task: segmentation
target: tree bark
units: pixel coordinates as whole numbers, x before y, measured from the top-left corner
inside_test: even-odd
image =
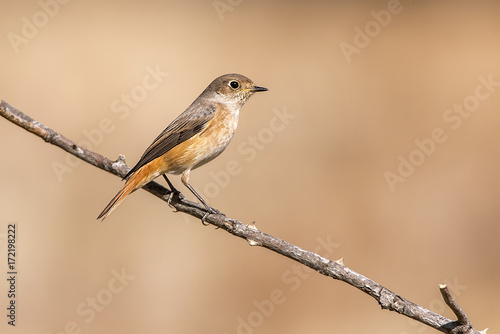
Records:
[[[394,311],[445,333],[454,333],[473,334],[486,333],[486,329],[481,332],[477,331],[472,325],[465,314],[452,297],[446,285],[439,285],[444,300],[457,316],[457,320],[452,320],[424,308],[398,295],[376,282],[350,269],[343,264],[343,260],[332,261],[312,252],[307,251],[278,238],[260,231],[253,225],[247,225],[235,219],[229,218],[222,214],[211,214],[206,217],[205,222],[224,230],[233,235],[245,239],[252,246],[259,246],[270,250],[289,258],[313,269],[319,273],[344,282],[364,292],[374,298],[383,309]],[[118,159],[114,161],[84,148],[57,132],[51,129],[18,110],[3,100],[0,105],[0,115],[17,125],[38,136],[44,140],[97,167],[118,176],[123,177],[130,168],[126,165],[124,157],[120,155]],[[181,195],[172,197],[171,205],[178,211],[201,219],[206,213],[203,205],[187,200]],[[171,192],[154,181],[142,188],[167,203]]]

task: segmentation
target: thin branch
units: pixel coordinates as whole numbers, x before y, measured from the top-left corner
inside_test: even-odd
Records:
[[[446,284],[440,284],[439,287],[442,295],[445,302],[451,309],[455,314],[456,315],[459,322],[466,324],[468,321],[467,317],[465,313],[461,308],[455,301],[450,292]]]
[[[447,288],[441,289],[445,301],[459,318],[456,322],[424,308],[398,295],[374,281],[350,269],[344,265],[342,260],[332,261],[312,252],[307,251],[278,238],[257,230],[253,225],[247,225],[237,220],[228,218],[221,214],[210,214],[205,221],[247,241],[251,246],[261,246],[305,265],[324,275],[344,282],[364,292],[374,298],[382,308],[399,313],[445,333],[455,333],[479,334],[470,323],[465,314],[451,296]],[[99,168],[121,177],[125,175],[129,169],[126,165],[122,155],[115,162],[82,147],[58,133],[19,111],[3,100],[0,105],[0,115],[17,125],[89,163]],[[186,200],[182,195],[174,197],[171,204],[179,211],[201,219],[205,213],[204,207],[200,204]],[[167,202],[170,191],[155,182],[151,182],[143,188],[157,197]]]

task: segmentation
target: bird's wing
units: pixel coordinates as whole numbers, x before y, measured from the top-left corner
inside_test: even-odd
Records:
[[[198,133],[204,130],[210,120],[214,117],[216,109],[215,105],[204,105],[200,103],[191,105],[188,109],[176,118],[153,142],[146,150],[136,165],[127,173],[123,179],[127,179],[140,168],[164,154],[176,146],[192,137]]]

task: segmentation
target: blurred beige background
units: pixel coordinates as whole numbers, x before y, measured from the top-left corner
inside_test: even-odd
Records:
[[[478,329],[499,330],[499,264],[500,106],[500,5],[494,1],[277,1],[74,1],[63,3],[54,0],[3,2],[0,17],[1,69],[0,98],[78,143],[87,140],[93,150],[114,159],[123,153],[132,166],[152,140],[219,75],[232,72],[244,74],[270,91],[253,97],[242,110],[239,127],[231,145],[221,157],[193,173],[191,181],[213,206],[233,217],[308,250],[315,250],[331,259],[345,258],[345,264],[410,300],[454,319],[441,300],[438,284],[448,282],[456,298]],[[436,331],[379,307],[372,298],[345,284],[302,269],[291,261],[177,213],[142,190],[129,197],[103,224],[94,219],[121,186],[119,178],[68,157],[66,153],[1,118],[0,241],[2,277],[6,275],[6,232],[10,221],[18,225],[18,315],[16,328],[6,325],[7,287],[5,278],[0,285],[1,333],[36,333],[431,333]],[[221,176],[231,162],[239,167],[228,179]],[[176,175],[171,180],[192,199]],[[63,173],[56,173],[53,166],[63,166]]]

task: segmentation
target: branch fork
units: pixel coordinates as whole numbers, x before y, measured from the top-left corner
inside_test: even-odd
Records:
[[[229,218],[221,214],[211,214],[206,217],[205,221],[237,237],[243,238],[252,246],[259,246],[270,250],[307,266],[324,275],[344,282],[364,292],[377,300],[382,309],[393,311],[422,323],[444,333],[455,334],[486,334],[487,329],[480,332],[475,329],[463,311],[453,298],[445,284],[439,286],[442,295],[445,302],[452,310],[457,317],[455,321],[442,316],[411,302],[398,295],[376,282],[346,267],[342,258],[335,261],[331,261],[312,252],[306,251],[292,244],[258,230],[254,224],[247,225],[235,219]],[[80,146],[74,142],[18,110],[3,100],[0,104],[0,115],[13,123],[34,134],[51,144],[60,148],[94,166],[123,178],[130,169],[125,162],[125,158],[122,154],[114,161]],[[203,205],[187,200],[181,195],[173,197],[170,203],[177,211],[202,219],[207,211]],[[151,182],[142,188],[168,204],[170,196],[170,191],[156,182]]]

